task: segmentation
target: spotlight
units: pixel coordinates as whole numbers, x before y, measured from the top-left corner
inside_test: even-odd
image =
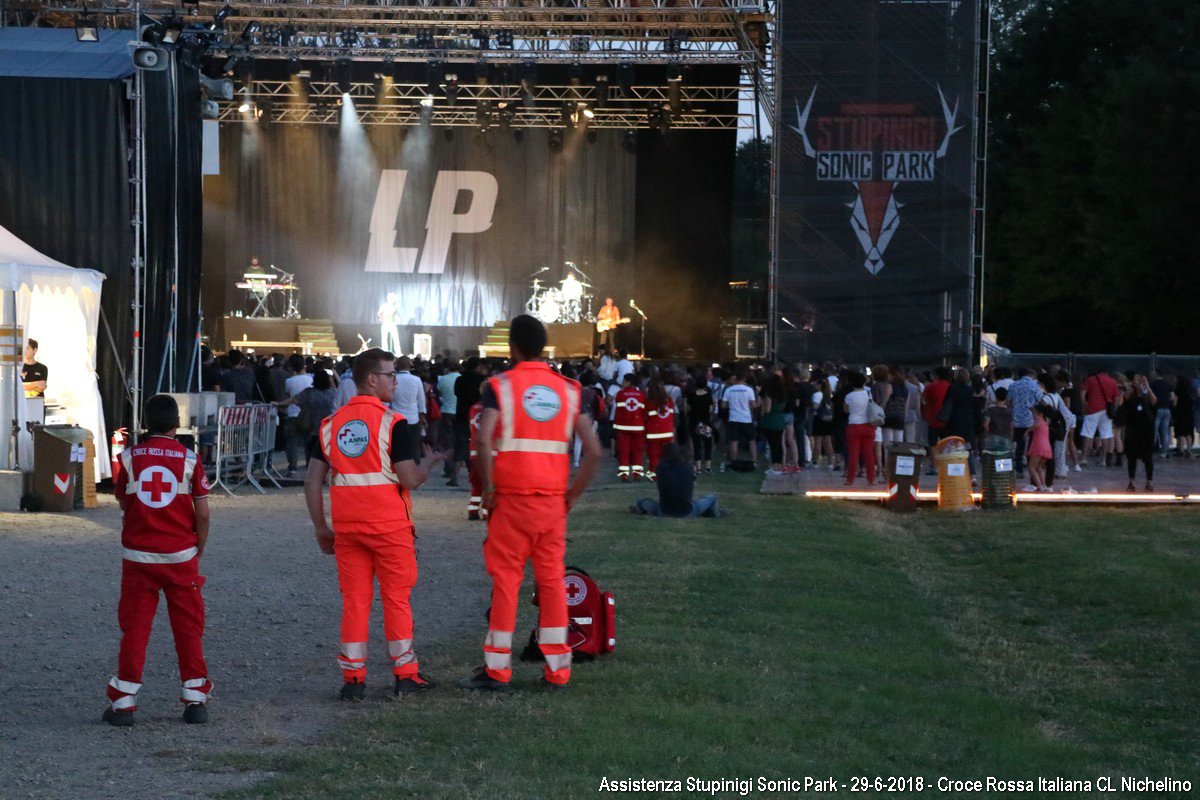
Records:
[[[483,133],[487,132],[491,125],[491,101],[481,101],[476,110],[476,123],[480,132]]]
[[[416,31],[415,38],[415,44],[417,48],[428,49],[434,49],[435,43],[432,29],[423,28]]]
[[[343,30],[337,35],[337,42],[339,46],[345,49],[350,49],[356,47],[359,42],[359,35],[356,28],[351,27]]]
[[[509,103],[502,101],[499,105],[499,112],[498,116],[500,127],[506,129],[510,127],[516,116],[515,112]]]
[[[456,105],[458,97],[458,74],[448,73],[445,76],[444,90],[447,101],[451,105]]]
[[[181,18],[177,16],[172,16],[167,18],[164,24],[164,30],[162,40],[163,44],[174,44],[179,40],[184,28],[184,24]]]
[[[424,108],[432,108],[435,102],[435,98],[431,95],[427,95],[419,101],[419,105]]]
[[[558,128],[555,128],[550,131],[548,139],[548,146],[551,151],[557,151],[561,150],[563,142],[563,134],[562,130]]]
[[[570,51],[578,53],[587,53],[590,49],[590,36],[573,36],[570,42]]]
[[[279,31],[279,45],[286,47],[290,46],[297,35],[297,29],[292,25],[288,24],[281,27]]]
[[[258,39],[261,28],[261,23],[257,21],[250,21],[244,28],[239,38],[240,41],[256,43]]]
[[[577,115],[571,104],[564,102],[560,111],[560,123],[564,128],[573,126],[577,120]]]
[[[497,32],[496,37],[497,48],[508,49],[512,49],[514,45],[514,38],[512,32],[507,30]]]
[[[229,5],[225,5],[214,14],[212,23],[208,26],[210,31],[224,30],[226,19],[230,16],[236,16],[236,10]]]
[[[251,104],[247,101],[243,101],[238,107],[238,111],[243,114],[248,112],[251,108]]]
[[[594,119],[595,115],[594,111],[590,108],[585,105],[581,105],[580,112],[578,112],[582,114],[583,118],[590,121],[590,120]]]
[[[94,18],[90,14],[84,13],[76,18],[75,25],[75,33],[78,42],[99,42],[99,31]]]

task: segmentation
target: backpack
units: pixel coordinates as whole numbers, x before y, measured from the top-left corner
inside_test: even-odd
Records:
[[[817,410],[817,419],[823,423],[832,422],[834,418],[833,408],[827,397],[823,395]]]
[[[568,615],[567,644],[571,647],[574,659],[587,661],[613,651],[616,645],[615,622],[615,599],[611,593],[603,592],[589,575],[579,567],[567,566],[564,581],[567,595]],[[521,661],[541,661],[543,657],[538,645],[536,627],[531,633],[529,640],[521,655]],[[538,602],[536,592],[532,601],[536,606]]]
[[[1056,404],[1048,403],[1043,403],[1039,402],[1047,414],[1047,418],[1049,429],[1049,438],[1054,442],[1066,440],[1067,427],[1065,418]],[[1043,398],[1051,396],[1044,393]]]
[[[891,394],[885,406],[885,427],[899,429],[904,427],[907,411],[908,389],[907,384],[895,383]]]

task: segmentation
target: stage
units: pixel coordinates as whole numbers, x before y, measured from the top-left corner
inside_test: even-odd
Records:
[[[326,319],[281,319],[226,316],[219,319],[216,329],[208,332],[210,345],[219,352],[234,348],[260,353],[299,353],[304,355],[353,354],[367,347],[379,346],[381,333],[379,325],[346,324]],[[414,337],[420,333],[432,338],[431,352],[435,355],[449,351],[459,357],[478,355],[480,347],[493,340],[503,348],[507,341],[507,321],[491,327],[475,326],[401,325],[397,328],[403,354],[416,352]],[[555,358],[579,358],[593,356],[593,323],[547,325],[548,347],[553,347]],[[500,355],[494,346],[489,355]]]

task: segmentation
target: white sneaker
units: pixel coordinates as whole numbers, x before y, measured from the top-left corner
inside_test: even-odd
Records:
[[[1024,493],[1035,493],[1039,491],[1037,487],[1032,485],[1026,485],[1021,491]]]
[[[1082,472],[1081,466],[1077,463],[1074,468],[1075,473],[1076,472]]]

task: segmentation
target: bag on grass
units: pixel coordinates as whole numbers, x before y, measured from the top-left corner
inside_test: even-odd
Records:
[[[592,578],[584,570],[567,565],[564,579],[568,609],[568,621],[567,644],[571,647],[574,660],[591,660],[602,654],[613,652],[616,644],[615,600],[612,594],[601,590]],[[537,631],[536,627],[531,633],[529,640],[521,655],[521,661],[541,661],[543,657],[538,646]],[[538,604],[536,591],[532,603]]]

